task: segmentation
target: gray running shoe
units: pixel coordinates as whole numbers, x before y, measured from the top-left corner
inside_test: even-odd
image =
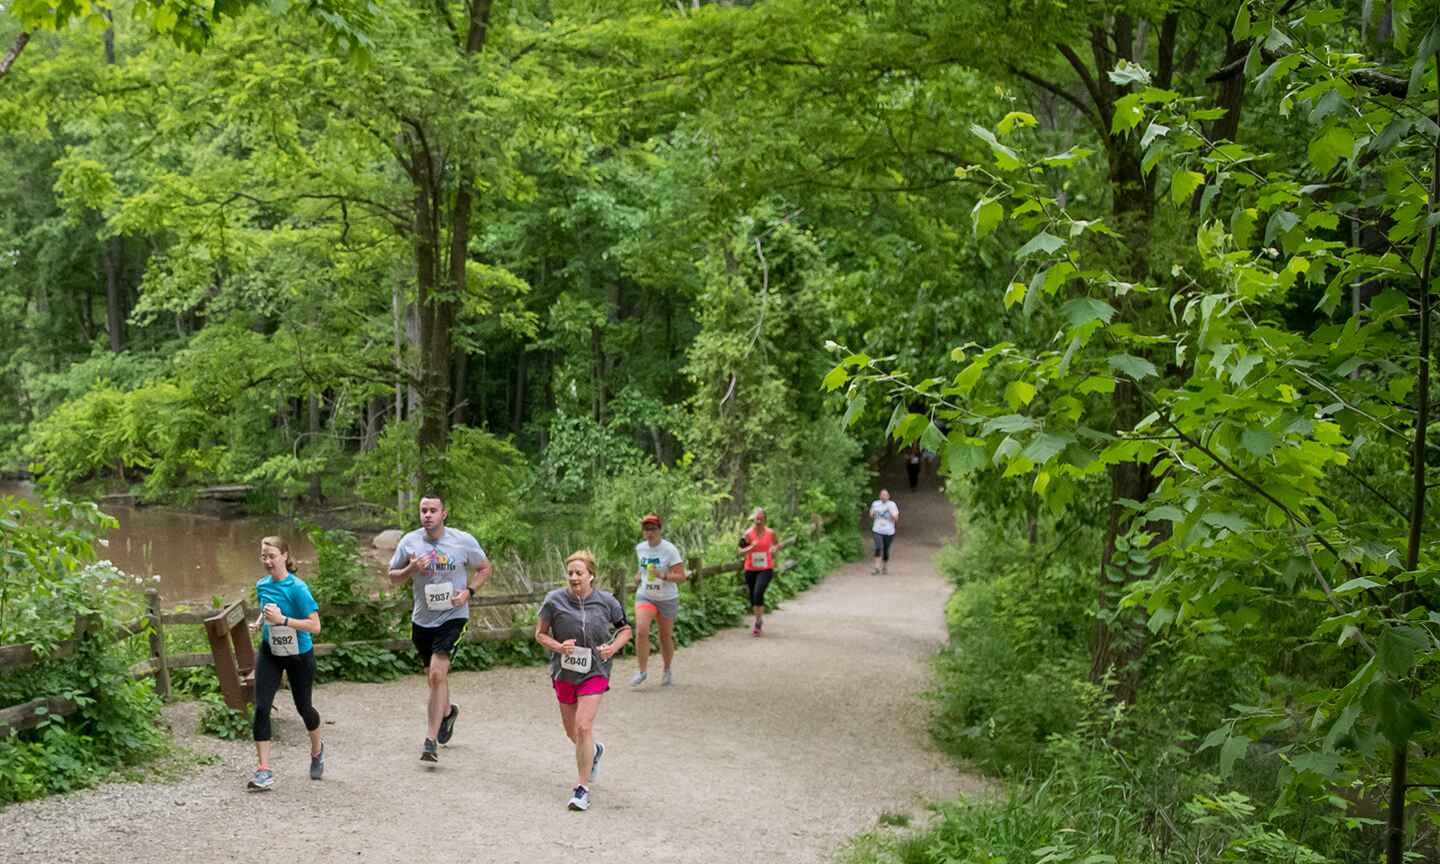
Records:
[[[440,744],[447,744],[453,735],[454,727],[459,712],[458,705],[451,704],[449,710],[443,718],[438,732],[437,741]]]
[[[596,742],[595,747],[595,753],[592,762],[591,782],[594,782],[598,777],[602,758],[605,752],[605,747],[602,743]]]
[[[643,671],[638,671],[632,677],[629,684],[633,687],[638,686],[644,682],[647,678],[647,673]]]
[[[257,769],[247,784],[247,788],[252,791],[268,791],[273,785],[273,772],[268,769]]]
[[[588,789],[584,786],[577,786],[574,790],[571,798],[568,803],[569,810],[582,811],[588,810],[590,803],[590,798]]]
[[[434,763],[438,761],[437,745],[435,740],[426,738],[422,747],[421,761]]]
[[[671,687],[673,682],[671,670],[667,668],[663,672],[661,686],[664,687]]]
[[[323,740],[320,752],[311,756],[309,775],[311,780],[318,780],[322,779],[325,763],[325,746]]]

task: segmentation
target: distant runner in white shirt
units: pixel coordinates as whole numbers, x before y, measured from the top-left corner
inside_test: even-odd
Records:
[[[890,555],[890,548],[898,525],[899,515],[899,508],[890,498],[888,490],[882,489],[879,493],[879,498],[870,504],[869,515],[872,520],[872,532],[874,540],[874,561],[872,574],[888,573],[888,562]]]
[[[671,666],[675,650],[673,627],[679,608],[679,583],[687,578],[682,556],[676,547],[661,536],[662,521],[658,515],[649,512],[641,520],[644,539],[635,546],[637,561],[635,604],[637,671],[630,681],[631,686],[638,686],[646,680],[650,650],[649,637],[651,622],[659,618],[659,638],[664,666],[661,685],[667,687],[672,685]]]

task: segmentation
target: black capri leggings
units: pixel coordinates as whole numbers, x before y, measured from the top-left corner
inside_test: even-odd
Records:
[[[883,534],[876,532],[872,532],[874,539],[874,552],[875,556],[883,556],[883,560],[888,562],[890,555],[890,549],[894,536],[893,534]]]
[[[747,570],[744,574],[751,607],[763,607],[765,603],[765,593],[774,575],[773,568],[764,570],[754,571]]]
[[[280,686],[282,672],[288,675],[294,704],[308,731],[313,731],[320,726],[321,718],[311,701],[316,668],[316,662],[313,650],[295,656],[277,657],[271,654],[268,643],[262,643],[257,659],[255,674],[255,703],[252,729],[254,741],[271,741],[270,715],[274,700]]]

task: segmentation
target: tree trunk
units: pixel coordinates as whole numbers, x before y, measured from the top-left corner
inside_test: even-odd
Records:
[[[318,447],[321,430],[321,413],[320,398],[318,394],[312,393],[308,397],[308,439],[306,445],[307,449]],[[309,477],[309,499],[311,503],[319,503],[323,498],[322,473],[318,470]]]

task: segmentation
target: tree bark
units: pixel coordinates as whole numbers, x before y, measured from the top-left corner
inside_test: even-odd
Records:
[[[31,34],[27,31],[22,31],[17,34],[11,47],[0,61],[0,80],[6,76],[30,40]]]

